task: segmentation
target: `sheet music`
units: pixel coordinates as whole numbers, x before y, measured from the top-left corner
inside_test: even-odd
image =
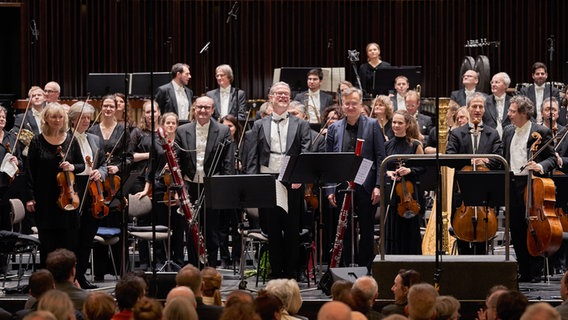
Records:
[[[288,200],[287,189],[279,180],[275,180],[276,198],[276,204],[277,206],[282,208],[287,214],[288,212]]]
[[[282,180],[289,162],[290,158],[290,156],[286,156],[282,159],[281,166],[279,172],[279,174],[277,180],[280,181]]]
[[[14,156],[10,153],[6,153],[4,158],[0,166],[0,171],[5,173],[11,178],[13,178],[18,170],[18,166],[9,160]]]
[[[361,185],[364,183],[373,164],[372,160],[366,159],[364,157],[354,180],[355,183]]]

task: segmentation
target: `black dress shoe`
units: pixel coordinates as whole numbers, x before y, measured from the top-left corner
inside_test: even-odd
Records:
[[[95,285],[94,285],[84,278],[77,278],[77,280],[82,289],[88,290],[91,289],[96,289],[99,287]]]

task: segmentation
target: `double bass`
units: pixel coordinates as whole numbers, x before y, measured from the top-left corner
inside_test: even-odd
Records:
[[[527,231],[527,245],[528,251],[531,256],[542,256],[547,257],[552,255],[559,249],[562,242],[562,225],[554,210],[555,204],[555,189],[554,182],[549,178],[534,177],[529,169],[525,194],[525,201],[526,209],[525,214],[528,226]],[[536,140],[531,146],[532,160],[534,158],[542,139],[541,135],[537,131],[530,134]]]

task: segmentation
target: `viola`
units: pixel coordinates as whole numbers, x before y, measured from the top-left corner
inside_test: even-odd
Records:
[[[553,180],[549,178],[534,177],[529,170],[525,192],[526,217],[528,226],[527,231],[527,246],[529,254],[533,256],[551,256],[559,249],[562,242],[562,224],[555,212],[555,188]],[[537,151],[542,139],[541,135],[537,132],[534,132],[530,135],[536,140],[531,146],[531,153],[534,155]]]
[[[404,176],[400,176],[401,179],[400,182],[396,183],[395,190],[397,195],[399,199],[397,206],[397,212],[399,216],[406,219],[410,219],[414,217],[419,214],[421,207],[418,203],[416,199],[413,198],[414,190],[414,184],[410,181],[406,180]],[[399,168],[404,166],[404,163],[399,158]]]
[[[109,213],[109,207],[105,204],[104,191],[103,183],[99,180],[89,180],[87,187],[92,199],[91,202],[91,212],[94,218],[100,219],[106,217]],[[93,166],[90,156],[85,157],[88,168],[89,167],[92,169]]]
[[[75,177],[73,173],[68,171],[62,171],[57,174],[56,178],[58,185],[60,188],[60,194],[57,201],[58,206],[62,209],[66,211],[72,211],[78,209],[80,204],[80,199],[77,192],[74,188],[75,182]],[[57,150],[57,153],[61,156],[62,160],[65,158],[60,145]]]
[[[119,175],[109,173],[103,184],[106,195],[104,202],[105,205],[109,206],[111,202],[112,202],[116,195],[116,194],[120,188],[121,183],[121,179]],[[111,155],[107,153],[107,166],[110,161]],[[119,204],[119,210],[121,210],[123,204]]]
[[[308,207],[309,208],[313,210],[317,210],[318,208],[318,200],[317,196],[313,193],[313,184],[306,184],[304,194],[304,200],[305,200]]]
[[[498,226],[496,214],[494,208],[487,208],[480,206],[467,206],[462,202],[461,206],[455,210],[452,220],[452,226],[456,236],[458,239],[469,242],[484,242],[489,240],[496,234]],[[490,171],[486,166],[475,166],[465,166],[461,171]]]
[[[172,185],[172,177],[171,173],[169,169],[166,164],[166,166],[163,171],[163,178],[164,184],[166,187],[166,191],[164,194],[163,198],[163,202],[167,205],[174,206],[178,206],[179,204],[177,200],[175,190],[169,187]]]

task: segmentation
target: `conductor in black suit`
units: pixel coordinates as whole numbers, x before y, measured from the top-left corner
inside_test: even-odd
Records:
[[[178,115],[180,124],[187,123],[189,119],[190,110],[193,96],[193,92],[187,86],[191,77],[189,67],[187,64],[179,63],[172,65],[171,74],[172,81],[159,87],[156,92],[155,99],[158,103],[162,115],[168,112],[172,112]]]
[[[536,281],[541,281],[543,262],[542,257],[534,257],[529,254],[527,244],[527,222],[525,218],[525,205],[524,192],[527,182],[529,170],[538,176],[547,176],[556,165],[556,160],[552,144],[543,145],[552,138],[551,132],[548,128],[530,121],[534,108],[533,103],[526,96],[514,96],[511,100],[508,112],[508,116],[513,126],[506,127],[503,134],[503,156],[508,162],[513,175],[511,183],[510,216],[511,239],[517,258],[521,282]],[[537,131],[541,136],[543,141],[538,149],[539,154],[534,160],[530,161],[530,148],[536,140],[531,134]]]
[[[234,78],[232,69],[228,64],[224,64],[217,67],[216,70],[215,75],[219,88],[207,92],[206,95],[214,100],[215,110],[213,116],[213,118],[217,120],[229,114],[231,114],[241,122],[246,121],[246,95],[244,91],[236,88],[231,85]]]
[[[499,72],[492,77],[491,84],[491,88],[492,94],[487,99],[485,106],[485,112],[483,116],[483,124],[497,130],[501,137],[504,128],[511,123],[507,115],[511,97],[506,92],[511,82],[511,80],[508,74],[504,72]]]
[[[230,150],[231,137],[229,128],[211,119],[214,109],[214,101],[205,95],[196,99],[193,107],[196,121],[180,126],[176,131],[175,143],[180,147],[176,150],[183,177],[189,188],[188,192],[193,203],[198,201],[199,193],[204,187],[204,178],[217,174],[234,174],[233,154]],[[219,227],[219,211],[207,208],[205,220],[202,216],[200,220],[201,228],[205,223],[206,237],[205,241],[208,254],[209,265],[216,267],[217,263],[217,252],[219,245],[218,231]],[[195,245],[191,243],[191,236],[188,236],[189,240],[188,253],[189,263],[197,266],[197,254],[194,249]],[[216,153],[220,154],[218,163],[213,163]]]
[[[532,102],[535,108],[533,119],[536,119],[537,123],[541,124],[542,122],[541,105],[544,99],[550,97],[552,91],[552,97],[555,97],[559,102],[560,98],[558,89],[550,86],[550,84],[545,84],[548,77],[547,66],[541,62],[535,62],[532,67],[531,72],[534,83],[527,87],[521,89],[520,94],[529,98]],[[566,124],[565,119],[559,119],[559,123],[562,125]]]
[[[321,91],[321,82],[323,79],[323,71],[319,68],[315,68],[308,71],[307,80],[308,90],[302,92],[296,95],[294,99],[296,101],[302,102],[306,107],[306,115],[309,123],[323,123],[321,118],[324,109],[332,105],[333,103],[333,97],[329,94]]]
[[[288,84],[284,82],[277,82],[270,89],[269,98],[273,105],[273,111],[271,115],[255,121],[249,137],[248,145],[252,147],[247,156],[246,173],[251,174],[266,173],[278,175],[282,162],[286,156],[298,155],[309,151],[310,143],[310,127],[308,122],[291,115],[287,111],[291,96],[291,90]],[[300,184],[292,184],[284,183],[288,198],[281,197],[281,203],[287,203],[287,211],[281,206],[260,210],[261,221],[266,221],[269,240],[271,278],[297,278],[299,270],[299,247],[300,215],[303,210],[303,199],[304,193]]]
[[[446,149],[446,154],[489,154],[502,155],[502,144],[498,131],[489,126],[483,124],[482,120],[486,111],[485,106],[486,98],[484,94],[477,92],[471,95],[467,104],[467,108],[470,118],[468,124],[461,126],[450,131]],[[475,242],[469,243],[458,239],[458,248],[459,254],[486,254],[486,247],[485,242]],[[471,160],[471,165],[484,166],[490,169],[498,169],[500,166],[500,162],[486,158],[476,158]],[[458,193],[454,202],[456,206],[461,206],[461,195]],[[480,219],[472,223],[482,224],[484,221]]]

